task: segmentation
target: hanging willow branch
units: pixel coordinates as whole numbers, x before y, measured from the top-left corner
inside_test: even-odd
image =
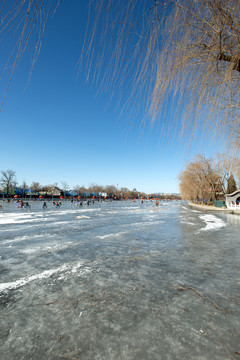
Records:
[[[5,0],[0,2],[0,44],[7,38],[13,45],[12,49],[6,62],[5,66],[1,71],[1,79],[7,72],[8,76],[8,81],[1,101],[0,112],[4,102],[12,79],[17,65],[21,60],[28,46],[34,49],[33,52],[31,67],[29,74],[28,82],[30,81],[31,75],[38,56],[42,45],[47,20],[54,2],[56,10],[61,0],[56,1],[52,0],[25,0],[7,1]]]
[[[240,105],[240,4],[238,0],[183,0],[135,1],[131,0],[117,1],[107,1],[101,0],[95,8],[95,15],[94,30],[89,28],[90,37],[84,53],[88,61],[88,69],[94,79],[99,79],[99,84],[102,89],[118,95],[122,92],[129,94],[127,112],[134,110],[130,115],[136,115],[137,106],[140,102],[154,122],[158,122],[162,128],[166,128],[172,135],[173,129],[181,125],[182,134],[185,138],[190,133],[190,142],[198,131],[205,130],[204,134],[209,138],[209,134],[226,137],[229,148],[234,146],[236,151],[240,151],[240,119],[239,115]],[[169,110],[172,110],[174,120],[169,124]]]
[[[110,99],[115,96],[119,101],[121,113],[138,118],[138,110],[145,114],[144,120],[150,116],[153,122],[158,123],[162,131],[171,135],[180,128],[183,136],[191,142],[200,130],[208,139],[210,135],[227,139],[227,146],[240,150],[240,7],[239,0],[110,0],[89,1],[89,13],[86,34],[79,62],[86,65],[88,78],[98,83],[99,91],[107,91]],[[0,41],[10,36],[14,36],[15,44],[1,73],[8,73],[8,82],[2,100],[3,104],[17,64],[21,59],[28,45],[34,48],[31,73],[41,48],[47,20],[51,9],[55,12],[61,0],[21,0],[11,1],[1,0],[0,5]],[[33,35],[37,36],[32,43]],[[121,103],[121,92],[124,96]]]

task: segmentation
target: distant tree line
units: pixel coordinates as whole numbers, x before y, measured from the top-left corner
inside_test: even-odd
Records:
[[[198,155],[191,161],[187,163],[184,170],[179,175],[180,191],[183,199],[198,202],[210,204],[215,200],[221,200],[225,199],[225,194],[230,194],[238,189],[237,179],[240,183],[240,159],[236,158],[226,157],[219,154],[212,158],[208,158],[203,155]]]
[[[44,197],[51,196],[56,196],[57,193],[65,197],[69,197],[74,196],[83,198],[87,196],[92,196],[104,198],[105,197],[109,198],[124,199],[158,198],[164,200],[179,200],[180,196],[177,194],[147,194],[144,192],[139,192],[135,187],[132,191],[126,187],[120,187],[113,185],[105,185],[105,186],[94,183],[87,187],[83,185],[75,185],[71,191],[67,182],[61,182],[61,186],[59,188],[58,183],[42,186],[39,182],[35,181],[28,185],[25,180],[17,189],[17,182],[16,175],[15,171],[9,169],[5,171],[1,171],[0,184],[0,193],[4,194],[8,197],[14,196],[16,194],[16,190],[20,191],[22,197],[26,197],[27,193],[29,195],[35,196],[43,195]]]
[[[139,198],[148,196],[143,192],[138,192],[136,189],[130,190],[126,187],[119,188],[114,185],[108,185],[104,186],[96,184],[92,184],[88,187],[77,185],[72,189],[75,193],[77,197],[78,196],[84,197],[85,194],[93,195],[98,196],[98,194],[105,194],[109,197],[124,198]],[[19,187],[21,191],[22,196],[25,197],[27,193],[31,190],[31,194],[37,195],[44,194],[54,194],[54,189],[58,189],[62,196],[69,196],[69,186],[66,182],[62,182],[60,187],[58,187],[58,183],[50,184],[52,185],[42,186],[39,182],[33,181],[30,186],[24,181]],[[5,171],[1,171],[0,186],[1,184],[1,191],[7,195],[5,196],[11,196],[15,195],[16,191],[17,183],[16,175],[15,171],[9,169]]]

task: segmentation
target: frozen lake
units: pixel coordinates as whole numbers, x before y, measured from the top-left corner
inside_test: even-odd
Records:
[[[162,360],[217,360],[240,359],[240,216],[234,215],[206,213],[188,208],[183,202],[160,202],[159,208],[152,202],[121,202],[115,201],[80,207],[65,201],[60,209],[54,208],[50,202],[47,209],[42,209],[42,202],[32,203],[31,210],[17,208],[14,203],[3,203],[4,211],[0,216],[0,305],[1,311],[0,334],[0,359],[5,360],[63,360],[107,360],[111,359]]]

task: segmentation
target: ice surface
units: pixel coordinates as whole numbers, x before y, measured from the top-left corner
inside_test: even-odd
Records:
[[[0,358],[4,360],[47,359],[79,359],[83,360],[134,359],[138,360],[155,359],[217,360],[238,359],[240,351],[240,261],[240,217],[226,214],[206,214],[189,209],[181,202],[161,202],[158,208],[154,202],[97,202],[93,205],[80,207],[65,201],[60,209],[55,209],[50,202],[47,209],[42,209],[42,202],[31,202],[31,209],[19,209],[12,203],[3,202],[3,211],[0,215],[0,303],[1,312],[0,333]]]

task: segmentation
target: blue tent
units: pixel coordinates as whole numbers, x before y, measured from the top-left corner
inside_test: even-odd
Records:
[[[71,190],[69,191],[68,191],[64,194],[67,196],[77,196],[77,193],[75,191]]]

